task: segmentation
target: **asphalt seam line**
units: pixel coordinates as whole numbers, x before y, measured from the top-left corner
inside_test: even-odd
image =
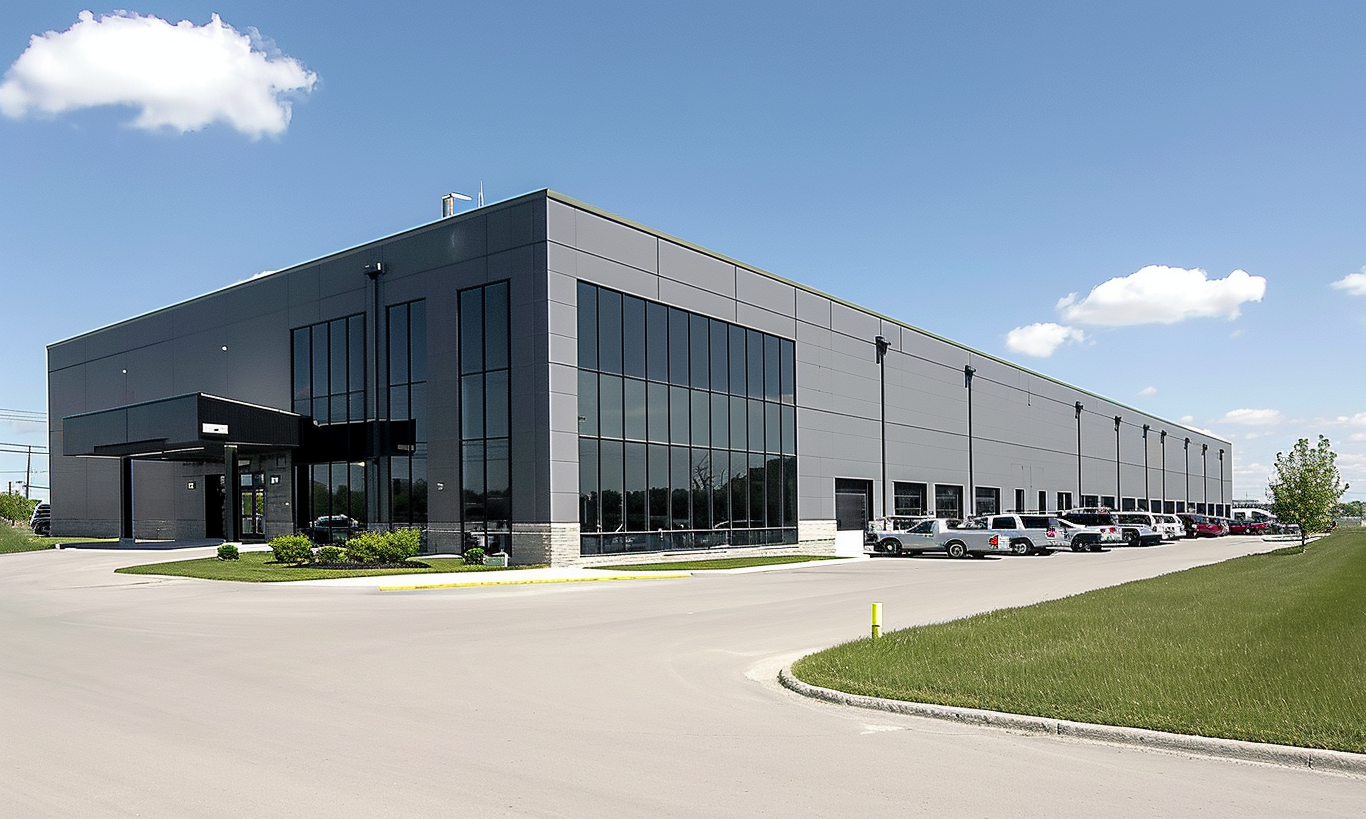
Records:
[[[986,710],[886,699],[853,694],[811,685],[793,677],[790,663],[779,670],[779,682],[788,689],[803,696],[843,705],[994,728],[1179,752],[1298,768],[1366,776],[1366,754],[1179,734],[1145,729],[1087,723]]]
[[[519,585],[620,580],[639,580],[685,578],[692,575],[681,573],[669,574],[639,575],[617,575],[594,577],[544,578],[535,579],[482,581],[453,583],[391,586],[380,585],[380,591],[394,591],[474,587],[485,586]]]

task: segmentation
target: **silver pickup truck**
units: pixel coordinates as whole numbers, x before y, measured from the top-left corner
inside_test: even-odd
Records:
[[[978,526],[974,527],[947,519],[926,519],[902,531],[876,531],[871,546],[872,553],[895,555],[942,551],[955,558],[986,554],[1008,554],[1012,552],[1008,540],[997,533]]]

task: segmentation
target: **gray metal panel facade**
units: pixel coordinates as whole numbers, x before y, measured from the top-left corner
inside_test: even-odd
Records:
[[[1232,446],[1226,442],[1074,388],[544,190],[363,245],[52,345],[49,354],[50,451],[61,453],[63,416],[199,391],[290,411],[290,330],[363,312],[368,335],[384,331],[364,265],[383,262],[379,301],[385,306],[415,299],[427,301],[429,526],[449,529],[460,516],[460,377],[457,363],[456,292],[503,279],[510,282],[513,523],[577,531],[578,509],[577,281],[583,281],[795,340],[797,397],[799,519],[833,521],[835,478],[872,479],[875,514],[891,510],[894,482],[968,486],[966,364],[973,368],[973,475],[977,486],[999,488],[1003,507],[1013,508],[1015,490],[1023,489],[1031,509],[1039,492],[1115,495],[1115,415],[1120,416],[1120,497],[1163,497],[1161,430],[1166,430],[1166,498],[1215,503],[1232,499]],[[118,464],[53,455],[53,533],[114,534],[118,517]],[[139,463],[137,493],[139,536],[191,536],[204,520],[183,487],[194,465]],[[373,385],[387,383],[386,365],[367,343],[368,411],[378,412]],[[1077,487],[1077,401],[1081,401],[1082,490]],[[883,366],[877,364],[874,340],[880,334],[890,345]],[[1184,440],[1191,438],[1189,498]]]

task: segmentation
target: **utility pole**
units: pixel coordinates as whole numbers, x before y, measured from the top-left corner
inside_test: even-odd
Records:
[[[25,498],[30,499],[31,466],[32,454],[32,445],[27,445],[27,459],[25,485]]]

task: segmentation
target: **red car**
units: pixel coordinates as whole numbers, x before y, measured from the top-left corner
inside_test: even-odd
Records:
[[[1227,533],[1225,527],[1216,519],[1201,514],[1187,513],[1178,513],[1177,517],[1181,519],[1186,529],[1186,538],[1205,537],[1217,537]]]

